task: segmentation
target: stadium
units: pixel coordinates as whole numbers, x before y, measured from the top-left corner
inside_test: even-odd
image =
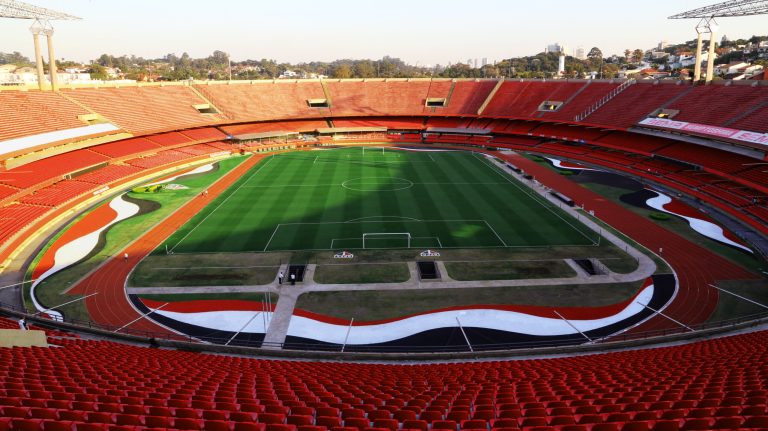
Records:
[[[0,86],[0,430],[429,431],[646,431],[768,428],[768,266],[768,80],[712,80],[712,62],[703,81],[604,79],[416,78],[224,80],[78,85],[44,81],[42,62],[38,63],[39,87]],[[767,13],[766,2],[739,0],[692,11],[687,17],[704,18]],[[2,16],[40,21],[75,18],[12,0],[0,1]],[[33,32],[39,61],[39,34],[46,34],[53,58],[52,31]]]

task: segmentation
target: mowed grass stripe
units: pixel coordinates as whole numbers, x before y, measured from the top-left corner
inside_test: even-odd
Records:
[[[212,202],[215,209],[204,211],[180,230],[177,237],[186,236],[175,252],[227,252],[273,250],[328,249],[332,238],[360,238],[364,232],[409,232],[414,236],[440,237],[445,247],[499,247],[502,241],[511,246],[588,245],[592,241],[568,224],[578,225],[557,208],[529,192],[484,158],[461,152],[419,153],[391,150],[384,152],[368,149],[364,156],[359,148],[301,153],[286,153],[266,159],[234,186],[235,190]],[[363,218],[365,223],[338,223]],[[362,189],[352,190],[341,186],[345,184]],[[409,219],[430,220],[423,223],[416,223]]]

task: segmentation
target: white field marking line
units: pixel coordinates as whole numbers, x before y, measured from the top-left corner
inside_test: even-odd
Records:
[[[277,226],[302,225],[313,225],[336,224],[346,224],[352,222],[346,221],[340,221],[336,222],[302,222],[282,223]],[[483,223],[487,223],[484,219],[474,220],[428,220],[418,220],[418,222],[444,222],[455,223],[460,222]],[[378,220],[375,222],[386,223],[398,223],[403,221],[401,220]],[[366,221],[359,221],[355,223],[363,223]]]
[[[313,162],[313,164],[316,164],[317,160],[318,160],[319,156],[316,156]]]
[[[442,248],[443,248],[443,246],[439,237],[434,237],[437,239],[439,247]]]
[[[361,237],[356,237],[352,238],[331,238],[331,244],[330,249],[334,249],[334,243],[337,241],[353,241],[362,242]],[[441,243],[440,238],[435,236],[436,237],[411,237],[411,242],[417,239],[432,239],[437,241],[439,248],[444,248]],[[385,240],[390,238],[367,238],[366,241],[370,241]],[[375,248],[367,247],[364,249],[373,249]],[[419,247],[411,246],[411,248],[417,248]],[[363,249],[362,246],[357,249]]]
[[[149,268],[149,270],[179,270],[202,269],[239,269],[262,268],[273,268],[281,266],[277,264],[275,265],[264,265],[242,266],[195,266],[194,268],[188,267],[165,267]]]
[[[332,184],[324,183],[322,184],[299,184],[277,185],[266,185],[262,186],[252,185],[243,185],[242,188],[274,188],[303,187],[316,187],[339,186],[344,187],[344,184]],[[506,182],[413,182],[412,185],[498,185],[507,184]],[[361,185],[383,185],[380,183],[369,182],[371,183],[361,183]]]
[[[368,220],[373,221],[382,221],[381,219],[391,218],[394,219],[413,221],[421,222],[422,220],[414,218],[401,216],[371,216],[369,217],[365,217],[354,219],[349,220],[344,223],[349,223]]]
[[[280,228],[281,224],[278,224],[275,228],[267,243],[262,251],[266,252],[271,242],[279,228]]]
[[[244,184],[248,182],[251,178],[259,172],[272,161],[275,157],[271,157],[262,165],[249,176],[238,188],[233,191],[223,200],[207,215],[174,245],[168,252],[172,252],[190,235],[211,216],[229,200],[238,191],[242,188]]]
[[[535,192],[526,190],[522,188],[514,181],[509,178],[506,173],[502,171],[495,165],[483,158],[478,158],[477,153],[472,154],[497,174],[503,177],[511,184],[528,196],[537,203],[570,226],[574,230],[591,242],[594,245],[595,241],[568,220],[564,218],[559,214],[549,205],[550,203],[539,196]]]
[[[436,161],[432,156],[432,155],[428,153],[429,154],[427,154],[429,158],[432,162],[436,162]]]
[[[488,228],[489,228],[503,245],[505,247],[509,246],[506,243],[495,230],[486,220],[483,220]]]

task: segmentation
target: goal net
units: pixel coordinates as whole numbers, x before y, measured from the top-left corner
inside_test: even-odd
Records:
[[[403,233],[363,233],[362,238],[362,248],[396,248],[405,246],[407,248],[411,248],[411,241],[412,237],[410,233],[405,232]]]

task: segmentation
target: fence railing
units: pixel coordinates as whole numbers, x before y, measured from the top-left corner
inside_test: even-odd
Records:
[[[575,116],[574,119],[575,122],[580,122],[593,113],[608,102],[626,89],[630,86],[636,83],[636,79],[631,79],[626,81],[611,91],[580,114]]]
[[[153,332],[100,324],[90,321],[80,321],[74,320],[59,322],[48,319],[0,302],[0,316],[26,319],[28,323],[41,328],[75,333],[80,332],[99,335],[108,338],[128,338],[151,345],[159,343],[180,347],[187,345],[194,350],[206,350],[224,352],[231,350],[242,354],[244,348],[254,354],[267,351],[296,351],[352,355],[362,353],[401,354],[428,353],[466,353],[472,351],[480,356],[484,352],[504,352],[517,353],[526,349],[559,348],[570,346],[593,347],[588,350],[606,350],[611,345],[644,340],[662,342],[664,337],[676,336],[676,339],[685,338],[697,338],[715,330],[723,332],[740,327],[768,323],[768,312],[747,315],[721,321],[690,325],[690,329],[681,327],[639,332],[627,331],[622,333],[610,335],[588,342],[580,334],[551,340],[498,343],[472,343],[472,349],[465,343],[454,345],[425,345],[385,346],[347,345],[342,354],[340,345],[333,344],[304,342],[292,342],[276,343],[264,342],[262,334],[247,334],[244,338],[231,340],[228,346],[223,345],[232,338],[201,334],[193,336],[169,333]]]

